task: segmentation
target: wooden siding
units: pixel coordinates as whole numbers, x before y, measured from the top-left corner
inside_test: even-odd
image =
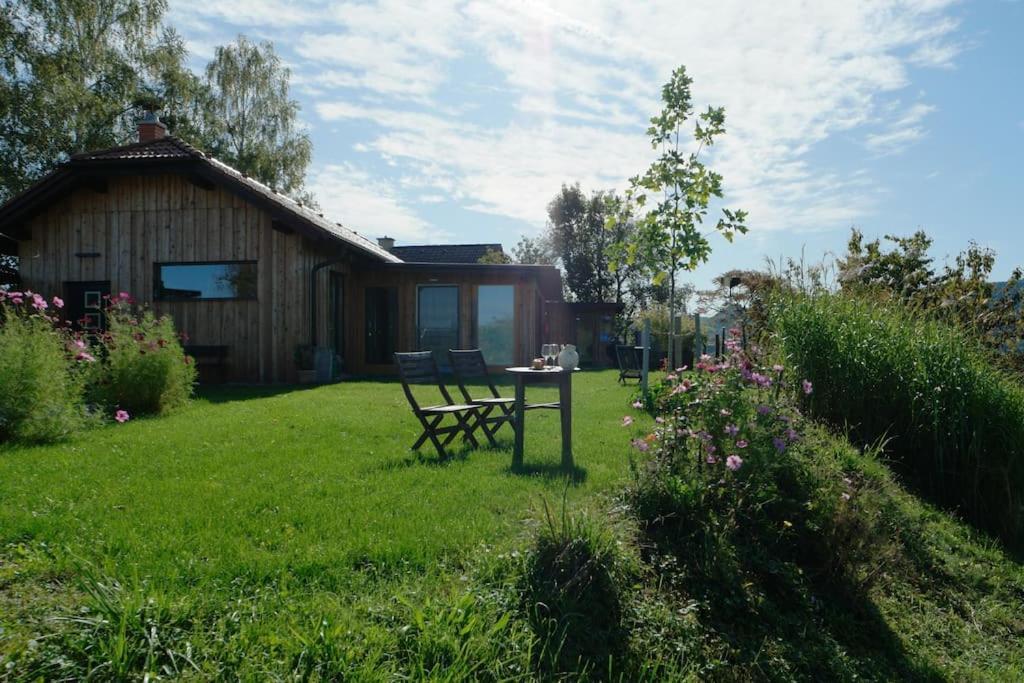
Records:
[[[172,316],[177,329],[186,333],[191,344],[228,346],[227,380],[245,382],[293,382],[298,378],[293,358],[296,345],[309,342],[309,276],[316,263],[346,256],[340,248],[325,249],[297,236],[272,229],[270,214],[221,189],[203,190],[177,175],[111,177],[105,192],[77,188],[33,219],[30,240],[20,243],[20,271],[24,287],[49,295],[63,293],[64,282],[108,280],[113,292],[128,291],[139,301],[151,304],[155,312]],[[257,299],[242,301],[153,301],[153,263],[162,262],[221,261],[250,260],[258,262]],[[325,343],[328,329],[329,271],[347,272],[347,263],[322,269],[318,275],[318,341]]]

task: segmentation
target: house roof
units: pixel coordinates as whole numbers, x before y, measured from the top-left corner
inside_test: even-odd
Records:
[[[322,239],[348,246],[384,262],[399,263],[401,259],[382,248],[375,242],[268,187],[174,136],[167,136],[159,139],[74,155],[47,176],[0,206],[0,233],[18,240],[19,224],[42,208],[58,194],[75,187],[83,180],[94,182],[105,173],[124,168],[168,170],[185,174],[201,182],[219,184],[270,211],[274,219],[314,239]]]
[[[480,259],[489,251],[502,252],[502,244],[455,244],[451,245],[413,245],[392,247],[391,253],[407,263],[431,263],[472,264],[479,263]]]

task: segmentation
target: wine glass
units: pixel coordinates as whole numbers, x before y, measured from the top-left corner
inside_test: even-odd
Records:
[[[557,345],[549,343],[544,345],[543,353],[545,358],[545,365],[551,367],[554,363],[554,359],[557,353]]]
[[[544,343],[542,346],[542,355],[544,358],[544,364],[548,366],[551,352],[551,347],[552,345],[548,343]]]

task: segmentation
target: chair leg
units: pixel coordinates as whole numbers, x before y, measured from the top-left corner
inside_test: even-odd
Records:
[[[421,416],[420,417],[420,421],[423,427],[423,432],[412,447],[412,450],[417,450],[427,439],[430,434],[435,430],[442,419],[442,416],[435,417],[432,422]]]
[[[494,406],[490,405],[478,412],[478,425],[484,433],[491,446],[496,448],[498,444],[494,438],[493,434],[497,431],[497,428],[492,429],[488,426],[487,421],[488,417],[493,410]]]
[[[465,414],[457,412],[456,417],[461,428],[464,434],[463,438],[464,442],[469,442],[473,448],[479,448],[479,444],[472,433],[480,426],[479,413],[475,410],[465,412]],[[470,424],[469,419],[471,416],[476,418],[475,424]]]

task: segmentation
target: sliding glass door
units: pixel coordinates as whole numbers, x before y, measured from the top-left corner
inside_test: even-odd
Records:
[[[418,349],[433,351],[438,365],[444,367],[448,365],[448,350],[459,348],[459,288],[454,285],[421,285],[417,292],[417,335]]]
[[[514,360],[514,285],[482,285],[478,287],[477,308],[477,341],[486,361],[490,365],[511,365]]]

